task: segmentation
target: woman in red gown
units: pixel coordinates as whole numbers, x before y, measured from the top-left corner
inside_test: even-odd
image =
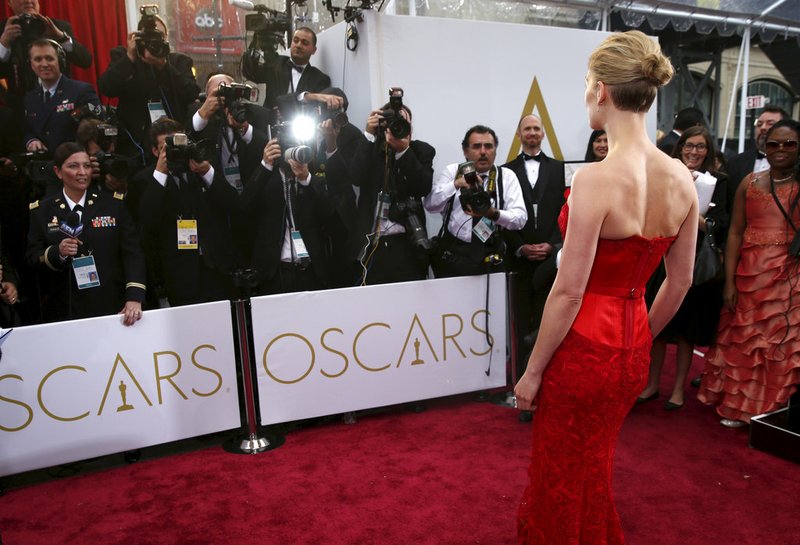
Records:
[[[674,315],[691,283],[697,227],[698,204],[692,177],[684,165],[659,151],[648,137],[645,118],[659,86],[669,81],[674,71],[654,40],[637,31],[612,34],[590,55],[585,98],[591,129],[606,129],[610,150],[605,160],[582,167],[573,180],[572,191],[559,221],[565,237],[560,268],[545,308],[542,326],[526,370],[515,389],[519,409],[534,410],[530,483],[524,492],[518,515],[518,544],[593,545],[625,543],[612,498],[611,477],[615,444],[622,423],[646,381],[651,341]],[[663,256],[668,272],[648,315],[643,296],[646,281]]]
[[[706,368],[698,395],[702,402],[715,405],[725,427],[746,426],[752,416],[772,411],[787,403],[800,381],[800,258],[790,254],[790,245],[800,227],[800,183],[798,179],[798,143],[800,131],[796,122],[784,119],[772,126],[767,134],[766,155],[770,168],[766,171],[747,176],[737,189],[725,252],[725,286],[723,294],[725,306],[721,315],[715,346],[707,354]]]

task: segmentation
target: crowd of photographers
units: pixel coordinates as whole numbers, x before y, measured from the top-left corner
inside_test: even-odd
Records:
[[[257,90],[222,72],[209,75],[202,93],[194,77],[191,57],[169,50],[167,29],[154,6],[144,6],[137,31],[129,34],[127,44],[111,50],[111,61],[97,81],[101,96],[118,98],[117,108],[103,107],[93,86],[69,78],[70,65],[89,66],[92,57],[76,40],[68,23],[43,16],[36,0],[10,0],[15,15],[0,23],[0,69],[8,84],[0,117],[6,129],[0,141],[0,191],[2,195],[2,326],[54,321],[120,312],[130,324],[140,318],[142,310],[225,299],[241,294],[258,295],[426,279],[431,273],[441,277],[501,271],[509,264],[531,276],[537,265],[551,258],[559,239],[554,217],[563,202],[564,182],[561,164],[541,154],[542,126],[534,115],[521,120],[519,134],[528,159],[536,155],[536,169],[523,159],[505,168],[495,164],[498,140],[493,130],[480,124],[469,129],[462,143],[464,158],[433,177],[434,147],[413,137],[413,117],[400,88],[391,88],[387,103],[371,112],[363,130],[348,122],[346,95],[309,61],[316,50],[316,36],[310,28],[296,29],[287,55],[244,53],[243,70],[247,78],[266,84],[266,97],[260,101]],[[425,211],[443,214],[443,228],[437,237],[428,238]],[[535,186],[528,175],[554,179]],[[554,210],[544,215],[536,207],[545,202]],[[523,236],[527,222],[537,224]]]

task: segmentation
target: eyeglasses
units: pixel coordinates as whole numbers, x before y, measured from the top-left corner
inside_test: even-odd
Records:
[[[775,141],[770,140],[765,143],[765,150],[772,152],[777,151],[781,149],[788,151],[796,151],[798,148],[798,140],[790,140],[781,142]]]
[[[691,151],[695,150],[699,152],[706,151],[708,148],[706,144],[704,143],[695,144],[691,143],[685,143],[681,146],[683,150],[691,152]]]

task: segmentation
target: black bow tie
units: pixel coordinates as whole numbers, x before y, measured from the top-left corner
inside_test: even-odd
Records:
[[[534,161],[540,162],[541,160],[540,154],[538,154],[534,156],[532,156],[523,152],[522,154],[525,161],[532,160],[536,160]]]
[[[766,155],[760,151],[757,151],[757,155],[756,160],[766,159]]]
[[[294,61],[289,61],[289,64],[291,68],[299,72],[300,73],[302,73],[305,67],[297,65]]]

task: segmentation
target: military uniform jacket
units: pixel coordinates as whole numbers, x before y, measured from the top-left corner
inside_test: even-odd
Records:
[[[27,257],[28,265],[38,270],[43,293],[45,321],[49,322],[75,318],[85,318],[119,313],[126,301],[143,302],[145,294],[145,264],[137,232],[129,216],[121,194],[100,193],[91,188],[87,191],[82,216],[83,231],[77,238],[83,243],[79,248],[78,256],[93,255],[101,286],[78,290],[70,260],[61,261],[57,245],[68,236],[59,230],[59,226],[66,221],[70,210],[62,193],[31,204]]]
[[[54,152],[56,147],[62,143],[74,140],[77,127],[77,122],[73,119],[71,114],[82,106],[88,104],[100,107],[100,101],[93,87],[87,83],[74,80],[62,75],[53,97],[44,98],[44,92],[41,85],[26,94],[24,100],[25,113],[24,134],[25,145],[32,139],[38,139],[43,142],[50,152]]]

